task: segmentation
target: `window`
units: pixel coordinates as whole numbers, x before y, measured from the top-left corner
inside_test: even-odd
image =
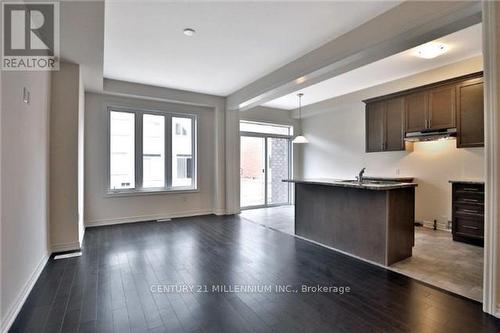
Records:
[[[129,189],[135,187],[135,160],[134,162],[135,149],[134,145],[135,139],[135,116],[133,113],[121,112],[110,112],[110,189],[116,190],[121,189]]]
[[[195,177],[196,173],[195,162],[196,158],[195,153],[196,117],[191,115],[175,115],[163,112],[134,110],[123,110],[115,108],[109,110],[109,164],[108,168],[109,176],[108,190],[113,193],[122,192],[148,192],[189,189],[196,189]]]
[[[193,148],[191,131],[193,126],[191,118],[172,117],[172,127],[175,128],[175,133],[172,137],[172,187],[189,187],[193,185],[192,164],[192,160]]]
[[[143,188],[150,188],[163,187],[165,184],[165,116],[160,115],[143,114]]]
[[[293,136],[293,127],[284,125],[272,124],[247,121],[240,121],[240,132],[249,132],[265,134],[279,135],[288,136]]]

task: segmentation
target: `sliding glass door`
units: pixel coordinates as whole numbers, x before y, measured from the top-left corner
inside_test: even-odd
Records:
[[[290,139],[287,137],[276,137],[268,135],[246,133],[241,135],[240,182],[241,193],[240,197],[241,207],[244,208],[263,207],[290,204],[290,185],[281,181],[290,177]]]
[[[241,191],[240,200],[242,207],[258,206],[262,206],[266,204],[265,196],[266,188],[265,173],[265,138],[260,137],[242,136],[241,139],[240,177],[241,181],[240,190]]]

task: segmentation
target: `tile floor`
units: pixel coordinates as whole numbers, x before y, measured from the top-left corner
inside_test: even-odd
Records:
[[[482,301],[483,259],[483,248],[481,247],[453,241],[450,232],[428,229],[430,228],[417,227],[416,231],[415,246],[413,250],[413,256],[397,263],[389,268],[411,277],[478,301]]]
[[[260,224],[269,228],[277,230],[294,236],[294,205],[287,205],[285,206],[280,206],[268,208],[251,209],[243,210],[240,216],[255,223]]]
[[[390,269],[413,278],[477,301],[482,301],[483,255],[484,248],[453,241],[450,233],[445,231],[436,231],[422,227],[416,227],[415,245],[412,257],[392,265]],[[281,206],[279,207],[245,210],[241,212],[241,217],[266,227],[294,235],[294,206]]]

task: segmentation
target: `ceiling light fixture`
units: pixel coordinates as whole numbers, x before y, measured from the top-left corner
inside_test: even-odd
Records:
[[[185,35],[190,37],[195,35],[196,33],[197,32],[193,29],[189,28],[185,28],[183,31],[183,32]]]
[[[426,59],[430,59],[434,58],[443,54],[448,50],[448,46],[446,44],[437,42],[431,42],[421,45],[416,48],[416,56]]]
[[[306,137],[300,134],[300,130],[299,132],[299,135],[294,138],[292,142],[293,143],[301,144],[303,143],[307,143],[309,142]],[[299,122],[301,119],[301,99],[303,95],[303,93],[299,93],[297,94],[299,101]]]

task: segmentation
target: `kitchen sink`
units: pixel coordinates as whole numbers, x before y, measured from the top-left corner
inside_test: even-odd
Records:
[[[370,180],[362,180],[364,181],[360,184],[367,185],[391,185],[397,183],[397,182],[392,181],[388,181]],[[340,180],[340,182],[345,183],[359,184],[358,180]]]

